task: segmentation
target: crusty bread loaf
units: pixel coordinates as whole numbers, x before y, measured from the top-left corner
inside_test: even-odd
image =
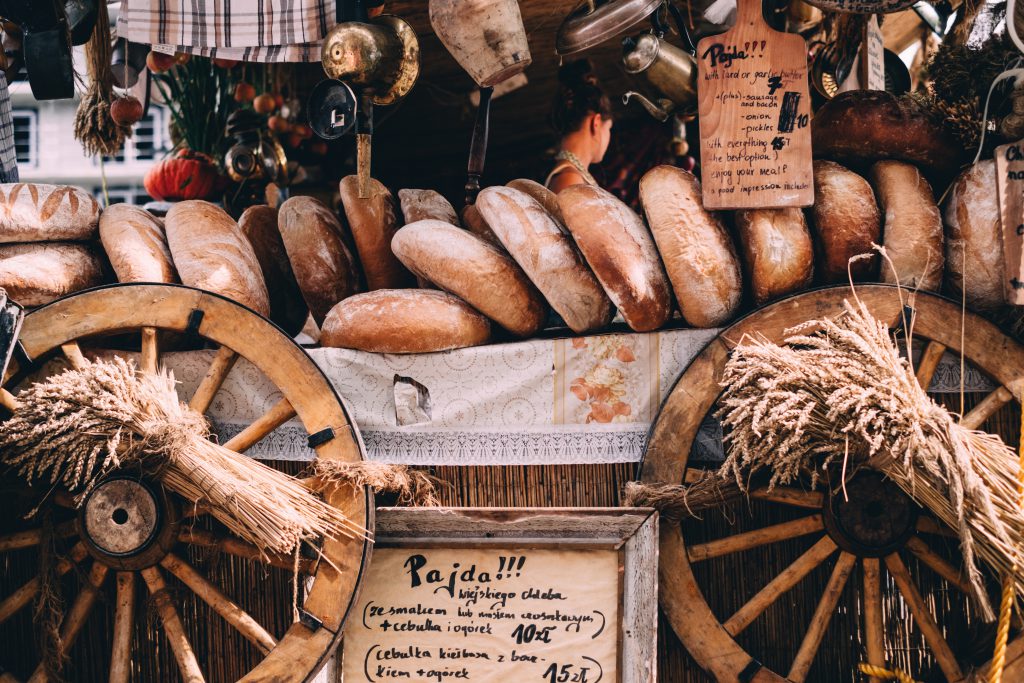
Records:
[[[557,195],[548,188],[541,184],[533,180],[527,179],[516,179],[507,183],[507,187],[521,191],[532,197],[540,203],[556,220],[560,225],[565,226],[565,220],[562,213]]]
[[[279,209],[278,226],[296,281],[313,317],[321,325],[327,314],[336,303],[354,294],[358,289],[358,278],[353,256],[344,243],[341,224],[334,212],[313,197],[295,196],[285,201]]]
[[[609,299],[571,240],[539,202],[523,192],[503,186],[492,186],[481,191],[475,203],[483,217],[507,250],[541,292],[552,307],[574,332],[581,333],[609,324],[612,313]]]
[[[452,225],[459,226],[459,218],[451,204],[438,192],[428,189],[403,189],[398,191],[398,196],[405,224],[430,219],[441,221]]]
[[[780,209],[759,209],[736,211],[735,224],[755,303],[759,305],[780,297],[809,287],[812,283],[814,255],[812,239],[802,210],[797,208]]]
[[[872,165],[870,177],[884,220],[882,235],[887,257],[881,264],[881,278],[883,282],[902,285],[911,288],[934,291],[941,286],[944,261],[943,228],[941,215],[930,185],[918,168],[905,162],[886,160]]]
[[[490,323],[486,318],[462,300],[447,293],[433,290],[403,289],[385,289],[356,295],[342,301],[332,308],[323,323],[320,344],[326,347],[336,347],[383,353],[427,353],[483,344],[490,339]]]
[[[944,209],[946,245],[946,279],[949,289],[959,298],[962,292],[971,308],[983,310],[996,308],[1006,302],[1004,290],[1005,269],[1002,252],[1001,219],[996,190],[996,166],[994,160],[984,160],[966,169],[954,182]]]
[[[166,240],[163,222],[141,207],[125,204],[114,204],[105,209],[100,217],[99,224],[100,239],[119,282],[138,282],[171,283],[179,282]]]
[[[270,307],[270,319],[292,336],[301,331],[308,317],[308,309],[294,275],[278,226],[278,210],[266,205],[255,205],[246,209],[239,219],[239,227],[252,246],[259,264],[268,290]]]
[[[871,244],[881,244],[881,216],[871,186],[863,177],[839,164],[830,161],[816,160],[813,166],[815,202],[810,211],[814,236],[819,256],[818,276],[823,283],[844,283],[848,281],[848,269],[855,281],[875,280],[878,270],[878,256]],[[869,255],[850,262],[851,257]]]
[[[435,284],[440,288],[461,298],[514,335],[525,337],[534,334],[544,323],[546,308],[543,298],[518,265],[505,254],[470,232],[436,220],[424,220],[407,225],[398,231],[392,241],[393,252],[413,273]]]
[[[103,261],[96,248],[88,244],[63,242],[0,245],[0,285],[14,301],[28,307],[44,305],[58,298],[83,289],[98,286],[104,283],[104,270]]]
[[[504,246],[491,229],[475,204],[471,204],[464,207],[461,216],[462,225],[468,230],[500,250],[504,251]]]
[[[640,196],[643,208],[684,319],[694,327],[711,327],[724,324],[734,316],[740,304],[742,292],[742,276],[734,245],[719,217],[703,208],[700,183],[692,174],[676,167],[662,165],[649,170],[640,181]]]
[[[354,240],[368,289],[398,288],[414,286],[414,278],[402,265],[391,251],[391,239],[399,227],[399,223],[394,200],[389,190],[377,180],[371,179],[370,197],[361,199],[358,193],[358,176],[350,175],[340,181],[340,192],[345,214]]]
[[[235,221],[221,208],[203,200],[189,200],[174,204],[166,215],[164,223],[169,248],[182,283],[222,295],[246,306],[265,317],[270,313],[268,292],[254,250]]]
[[[100,211],[98,203],[92,195],[80,188],[75,187],[28,183],[0,184],[0,243],[56,241],[65,240],[91,240],[95,238],[98,225]]]
[[[665,323],[671,312],[670,288],[663,266],[649,231],[636,213],[610,193],[595,186],[581,184],[565,188],[557,196],[561,214],[576,243],[607,294],[632,329],[641,332],[656,329]]]

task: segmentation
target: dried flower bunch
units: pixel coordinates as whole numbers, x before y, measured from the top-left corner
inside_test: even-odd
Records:
[[[14,417],[0,425],[0,461],[30,483],[40,479],[82,495],[114,469],[133,466],[149,471],[170,490],[192,503],[210,507],[212,515],[238,536],[266,552],[292,553],[304,542],[313,542],[323,538],[362,537],[369,532],[323,501],[298,481],[255,460],[211,442],[205,418],[178,400],[173,376],[165,370],[155,374],[136,375],[134,365],[117,356],[111,361],[97,361],[79,370],[69,370],[26,388],[19,396],[20,409]]]
[[[1013,575],[1018,593],[1024,592],[1024,582],[1017,568],[1024,566],[1024,514],[1019,503],[1017,455],[997,436],[960,426],[956,417],[934,402],[917,382],[912,366],[901,354],[886,324],[874,319],[861,301],[845,302],[845,314],[837,319],[814,320],[791,330],[784,346],[748,337],[740,342],[726,366],[722,383],[725,389],[718,414],[726,431],[727,459],[719,473],[745,489],[753,474],[767,470],[770,474],[769,488],[807,477],[814,487],[829,467],[848,477],[862,466],[878,469],[959,534],[964,562],[979,611],[987,619],[994,618],[977,558],[1003,576]]]

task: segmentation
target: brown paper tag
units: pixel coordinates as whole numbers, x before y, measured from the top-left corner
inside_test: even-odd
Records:
[[[1004,287],[1007,302],[1014,305],[1024,305],[1024,264],[1021,259],[1024,254],[1024,140],[997,147],[995,153],[997,188],[1003,239],[1003,258],[1005,270]]]

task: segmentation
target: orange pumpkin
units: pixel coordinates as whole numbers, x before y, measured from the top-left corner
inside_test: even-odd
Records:
[[[149,195],[158,201],[174,201],[211,198],[222,189],[222,177],[214,161],[207,155],[184,149],[175,156],[163,160],[151,167],[144,177],[144,186]]]

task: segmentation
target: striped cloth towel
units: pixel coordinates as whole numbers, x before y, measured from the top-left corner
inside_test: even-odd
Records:
[[[335,22],[335,0],[123,0],[118,19],[118,35],[131,41],[152,45],[157,52],[182,52],[210,57],[263,62],[320,61],[320,43]]]
[[[12,110],[7,81],[4,73],[0,70],[0,182],[5,183],[19,182],[19,175],[17,165]]]

